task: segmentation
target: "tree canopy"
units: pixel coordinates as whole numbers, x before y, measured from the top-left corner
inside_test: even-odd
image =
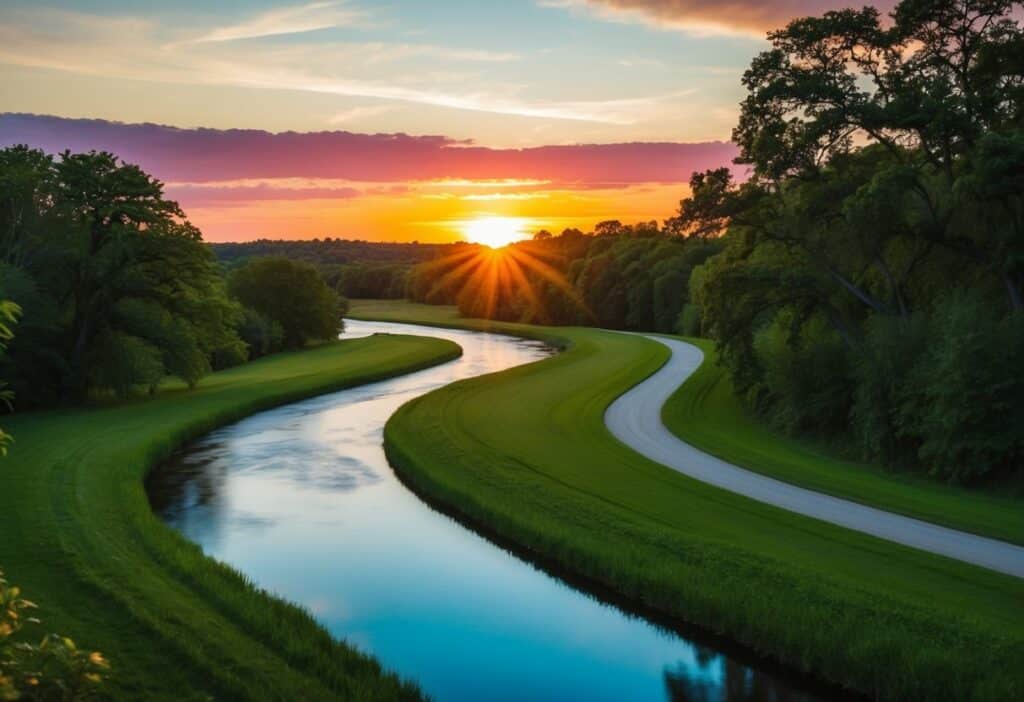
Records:
[[[111,391],[123,395],[135,388],[154,388],[165,375],[176,375],[192,386],[209,370],[215,353],[244,361],[247,350],[234,330],[242,307],[228,299],[217,262],[202,241],[199,231],[186,220],[177,203],[164,199],[160,182],[108,153],[63,154],[57,159],[23,146],[0,150],[0,294],[19,304],[23,311],[19,336],[11,344],[6,360],[18,397],[28,403],[83,396],[96,391]]]
[[[755,58],[742,81],[747,90],[734,136],[749,177],[737,184],[726,169],[695,174],[674,226],[692,237],[724,234],[725,250],[702,268],[694,295],[704,331],[714,337],[735,384],[750,403],[786,429],[854,437],[867,456],[902,465],[915,465],[957,481],[1019,471],[1024,449],[1024,414],[1017,375],[1006,363],[1021,363],[1024,303],[1024,33],[1013,14],[1022,3],[987,0],[903,0],[887,19],[870,7],[798,19],[769,35],[772,47]]]
[[[309,264],[280,257],[269,257],[253,260],[232,272],[229,281],[230,292],[245,305],[280,328],[283,346],[296,349],[312,341],[336,339],[342,328],[342,316],[345,310],[342,298],[328,286],[316,268]]]

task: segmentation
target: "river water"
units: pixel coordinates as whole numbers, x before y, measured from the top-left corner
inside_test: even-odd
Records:
[[[808,692],[804,682],[662,628],[601,601],[532,566],[424,504],[395,478],[382,451],[382,429],[390,415],[408,400],[451,382],[537,360],[551,354],[543,345],[506,336],[408,325],[348,320],[343,339],[378,333],[407,333],[450,338],[464,349],[461,359],[405,376],[329,394],[260,413],[189,444],[151,474],[146,486],[155,512],[212,556],[241,570],[259,585],[309,609],[335,635],[375,655],[387,668],[416,681],[439,702],[550,700],[664,700],[698,702],[784,702],[822,699]]]

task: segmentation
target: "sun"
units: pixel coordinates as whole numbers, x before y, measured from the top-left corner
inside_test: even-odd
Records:
[[[526,238],[525,222],[522,218],[495,216],[488,216],[467,221],[462,226],[465,237],[471,242],[481,244],[495,249],[504,247],[514,242]]]

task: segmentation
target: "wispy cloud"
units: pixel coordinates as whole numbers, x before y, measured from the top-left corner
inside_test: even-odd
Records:
[[[268,46],[230,40],[304,30],[329,22],[317,13],[325,9],[342,10],[336,3],[317,3],[301,6],[303,11],[296,15],[275,11],[238,25],[213,30],[196,43],[180,36],[161,41],[169,30],[121,20],[136,31],[123,32],[116,23],[106,29],[87,15],[60,13],[61,22],[41,21],[39,17],[13,15],[0,28],[0,61],[96,76],[186,84],[215,85],[295,91],[391,101],[453,109],[552,120],[572,120],[610,125],[630,125],[646,119],[657,106],[691,92],[687,91],[623,98],[580,100],[531,99],[522,95],[521,86],[491,82],[476,90],[444,89],[424,83],[410,85],[403,82],[403,73],[380,76],[370,69],[373,63],[385,62],[390,57],[436,57],[465,62],[516,60],[515,54],[463,48],[375,44],[370,51],[365,44],[323,43],[281,46]]]
[[[439,46],[428,44],[386,44],[380,43],[363,45],[362,50],[367,54],[367,63],[381,63],[398,61],[413,58],[431,58],[445,61],[466,62],[497,63],[521,60],[521,55],[513,52],[502,52],[480,49]]]
[[[365,17],[364,13],[348,6],[340,0],[314,2],[302,5],[283,7],[270,10],[238,23],[217,28],[194,39],[195,42],[221,42],[311,32],[355,23]]]
[[[371,105],[357,106],[336,113],[328,119],[328,123],[334,125],[340,125],[359,120],[372,118],[388,112],[393,109],[393,105],[381,104],[379,105]]]

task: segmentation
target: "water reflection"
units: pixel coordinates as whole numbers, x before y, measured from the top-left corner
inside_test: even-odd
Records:
[[[390,324],[349,322],[346,337],[388,332],[428,334],[454,340],[465,349],[461,359],[411,375],[339,392],[265,412],[213,433],[186,448],[150,477],[147,487],[154,510],[211,555],[235,566],[259,584],[309,608],[331,632],[375,654],[385,665],[417,681],[439,700],[674,700],[707,701],[816,699],[775,676],[626,614],[547,575],[425,506],[396,480],[382,453],[382,428],[387,419],[403,402],[449,382],[537,360],[550,352],[541,345],[500,336]]]
[[[770,676],[759,673],[753,669],[723,655],[708,647],[694,644],[695,654],[694,663],[690,665],[679,663],[664,670],[664,680],[667,699],[673,702],[798,702],[810,698],[804,693],[796,691],[788,684]]]

